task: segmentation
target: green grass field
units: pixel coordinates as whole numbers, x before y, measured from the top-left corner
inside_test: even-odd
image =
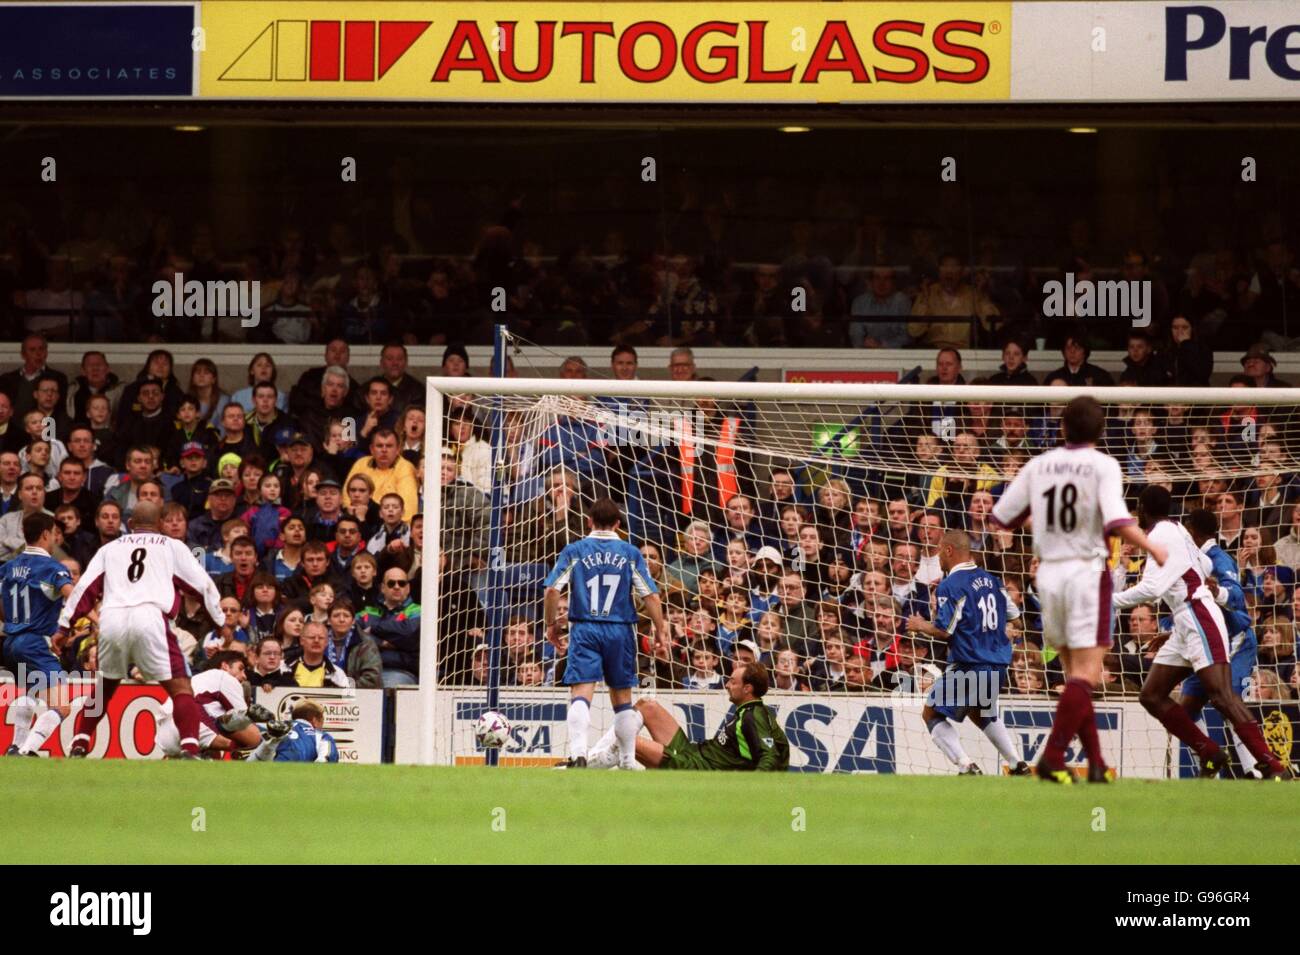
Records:
[[[579,772],[521,769],[342,766],[0,759],[0,805],[4,806],[6,863],[21,863],[476,862],[736,862],[916,863],[943,862],[1152,863],[1300,862],[1300,794],[1292,784],[1124,781],[1110,786],[1053,787],[1033,779],[928,777]],[[1105,811],[1105,831],[1094,831],[1097,807]],[[197,809],[202,809],[207,831],[194,831]]]

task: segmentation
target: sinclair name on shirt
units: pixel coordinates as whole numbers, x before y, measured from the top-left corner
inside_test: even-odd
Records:
[[[581,561],[588,570],[596,569],[602,566],[609,566],[621,569],[627,565],[628,561],[626,556],[610,551],[600,551],[582,556]]]

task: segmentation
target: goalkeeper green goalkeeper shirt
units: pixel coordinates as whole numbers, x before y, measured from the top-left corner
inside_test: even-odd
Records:
[[[699,744],[699,755],[710,768],[727,770],[785,771],[789,765],[789,743],[769,708],[760,699],[741,704],[724,723],[715,737]]]

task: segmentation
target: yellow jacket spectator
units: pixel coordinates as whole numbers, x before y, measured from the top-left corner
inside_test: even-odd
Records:
[[[419,484],[414,466],[399,454],[397,436],[391,429],[379,428],[372,433],[370,442],[371,456],[358,459],[348,474],[348,481],[360,474],[366,475],[374,484],[373,498],[380,501],[386,493],[395,493],[402,497],[404,505],[403,520],[409,522],[419,510]]]

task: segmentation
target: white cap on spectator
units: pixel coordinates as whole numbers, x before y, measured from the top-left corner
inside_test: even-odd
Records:
[[[783,567],[783,562],[781,554],[776,548],[769,546],[764,546],[757,551],[754,557],[755,562],[762,560],[768,560],[774,563],[779,567]]]
[[[758,644],[754,640],[745,639],[736,642],[736,649],[744,648],[749,650],[753,653],[755,660],[760,660],[762,656],[762,652]]]

